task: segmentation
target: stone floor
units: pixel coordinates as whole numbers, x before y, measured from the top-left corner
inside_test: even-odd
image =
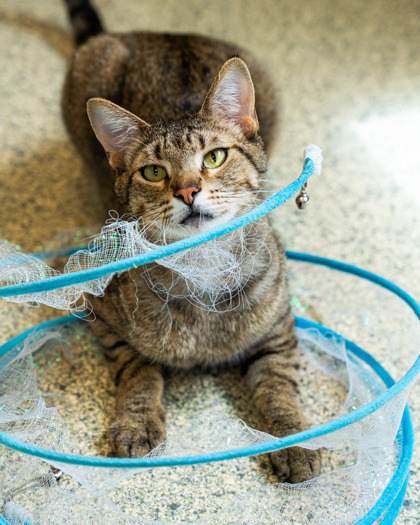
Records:
[[[337,2],[333,0],[294,1],[278,0],[214,2],[159,0],[125,0],[124,4],[115,0],[96,0],[108,28],[118,31],[141,29],[159,31],[196,32],[228,40],[251,49],[269,71],[279,90],[282,110],[282,123],[276,150],[271,160],[270,176],[274,187],[282,187],[299,173],[303,148],[309,142],[320,145],[324,153],[323,177],[309,182],[310,206],[302,214],[291,201],[274,214],[274,222],[287,248],[336,258],[371,270],[390,279],[420,300],[420,188],[417,152],[420,136],[420,6],[413,0],[388,1],[382,0]],[[63,4],[56,0],[0,0],[0,137],[0,237],[33,252],[63,230],[89,227],[98,223],[98,204],[92,196],[92,185],[84,175],[77,153],[69,142],[60,118],[60,90],[72,46]],[[40,321],[57,316],[57,312],[46,308],[28,309],[9,304],[1,313],[1,342]],[[397,524],[420,524],[420,449],[416,446],[407,496]],[[416,357],[415,350],[397,359],[390,347],[375,355],[396,378],[401,377]],[[409,397],[416,435],[420,433],[420,392],[418,384]],[[401,330],[401,320],[390,314],[390,331]],[[380,303],[365,306],[370,311],[381,309]]]

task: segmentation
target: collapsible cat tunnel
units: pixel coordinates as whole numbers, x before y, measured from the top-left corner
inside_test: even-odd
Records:
[[[106,365],[85,359],[96,345],[86,323],[75,317],[58,318],[22,333],[0,348],[0,524],[142,524],[157,523],[242,524],[273,523],[348,524],[393,523],[404,500],[413,446],[413,429],[406,400],[420,370],[420,357],[413,363],[413,345],[418,339],[420,307],[407,293],[385,279],[350,265],[311,255],[290,252],[292,304],[297,316],[297,332],[309,370],[316,368],[321,379],[312,398],[308,399],[310,415],[318,415],[319,425],[299,433],[279,439],[249,427],[235,417],[228,402],[225,407],[231,416],[210,410],[181,425],[168,416],[168,439],[144,458],[128,459],[82,455],[83,438],[74,439],[66,424],[66,391],[58,392],[64,376],[54,377],[54,369],[67,366],[71,377],[77,369],[93,366],[87,373],[101,378]],[[138,232],[117,221],[117,230],[104,229],[92,250],[70,256],[65,274],[59,274],[38,257],[21,253],[4,243],[0,259],[0,297],[12,302],[43,303],[79,312],[83,291],[101,294],[113,275],[159,259],[176,273],[187,264],[181,253],[230,234],[275,209],[296,194],[312,174],[320,171],[320,150],[312,146],[305,151],[304,170],[296,180],[244,216],[196,236],[156,248],[144,244]],[[264,472],[264,459],[257,461],[254,456],[296,445],[323,450],[323,473],[317,478],[297,485],[270,483],[257,474]],[[392,349],[390,356],[413,366],[395,383],[385,369],[369,354],[336,331],[356,336],[364,344]],[[85,407],[82,403],[83,384],[79,393],[73,391],[82,420],[94,409],[90,396]],[[400,334],[389,334],[387,315],[403,328]],[[382,306],[377,316],[365,309],[367,300]],[[65,351],[47,344],[58,338]],[[335,331],[322,326],[329,319]],[[117,231],[118,241],[108,239]],[[194,286],[192,298],[199,302]],[[199,399],[200,409],[207,400]],[[135,246],[134,255],[127,248]]]

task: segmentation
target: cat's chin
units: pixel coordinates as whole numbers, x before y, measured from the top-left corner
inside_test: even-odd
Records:
[[[198,220],[192,219],[187,223],[176,226],[168,227],[165,231],[166,237],[170,238],[174,241],[179,240],[193,236],[203,232],[214,227],[217,223],[216,219]]]
[[[173,242],[199,234],[221,224],[228,222],[232,219],[231,214],[224,214],[218,217],[210,216],[198,216],[193,215],[188,217],[188,219],[177,225],[168,225],[165,229],[165,236],[167,240],[171,240]]]
[[[214,216],[209,214],[192,213],[186,217],[180,224],[180,226],[189,228],[200,229],[201,227],[214,220]],[[204,228],[207,229],[209,228]]]

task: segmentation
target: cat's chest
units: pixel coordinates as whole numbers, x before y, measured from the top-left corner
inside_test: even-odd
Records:
[[[287,306],[287,290],[284,276],[279,280],[279,270],[276,264],[272,264],[252,284],[248,283],[243,293],[234,298],[233,302],[222,302],[217,305],[219,312],[209,311],[192,304],[185,298],[172,298],[165,303],[150,286],[150,282],[144,278],[144,270],[123,274],[110,284],[104,297],[93,301],[95,310],[99,316],[105,318],[112,329],[122,337],[146,359],[170,367],[179,367],[206,366],[238,361],[246,351],[260,342],[273,328]]]
[[[218,313],[205,311],[189,305],[185,308],[178,308],[172,304],[168,304],[159,311],[148,309],[141,321],[137,321],[135,330],[130,336],[130,342],[144,357],[168,366],[175,367],[207,366],[231,360],[242,352],[255,340],[259,322],[249,312],[242,309],[241,314],[232,312]]]
[[[140,302],[134,314],[127,310],[127,329],[124,330],[132,347],[147,359],[171,367],[180,367],[205,366],[238,361],[239,356],[258,342],[274,323],[275,312],[272,308],[272,299],[266,295],[265,299],[253,306],[245,299],[239,303],[235,309],[224,312],[210,312],[192,305],[184,300],[172,301],[166,304],[159,300],[144,300]]]

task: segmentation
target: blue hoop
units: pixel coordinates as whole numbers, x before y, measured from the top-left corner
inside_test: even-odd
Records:
[[[209,454],[171,458],[137,458],[133,459],[93,457],[59,453],[24,443],[0,431],[0,443],[8,447],[27,454],[58,462],[98,467],[129,468],[149,468],[212,462],[266,453],[299,443],[303,441],[333,432],[351,424],[372,413],[396,396],[414,380],[420,372],[420,356],[402,379],[395,383],[389,375],[375,359],[352,342],[345,340],[346,349],[368,364],[381,378],[389,389],[369,403],[337,419],[314,428],[260,445]],[[300,176],[292,183],[247,214],[230,222],[197,235],[157,249],[145,254],[91,269],[33,282],[19,284],[0,288],[0,297],[16,296],[34,293],[44,292],[100,278],[111,273],[116,273],[148,263],[193,247],[209,240],[223,236],[267,214],[291,198],[301,187],[313,173],[315,163],[310,159],[306,159],[304,169]],[[369,512],[357,524],[362,525],[370,524],[384,514],[384,523],[392,523],[402,504],[407,485],[409,467],[413,448],[413,430],[409,412],[406,406],[399,431],[402,438],[402,447],[400,459],[396,470],[385,491]],[[344,263],[320,257],[292,252],[287,252],[290,259],[322,265],[366,279],[390,291],[400,297],[413,311],[420,321],[420,307],[416,301],[404,291],[392,283],[372,273]],[[26,337],[36,330],[69,321],[66,317],[38,325],[14,338],[0,348],[0,357],[11,351]],[[323,333],[335,333],[317,324],[297,318],[297,327],[315,327]],[[8,523],[0,514],[0,523]]]
[[[259,445],[203,455],[170,458],[104,458],[73,455],[50,451],[21,442],[0,432],[0,443],[20,451],[46,459],[79,465],[105,467],[134,467],[138,468],[156,466],[172,466],[224,460],[270,452],[288,446],[338,430],[355,422],[372,413],[396,396],[416,378],[420,371],[420,355],[405,376],[374,400],[348,414],[317,427]],[[383,287],[396,294],[406,302],[420,320],[420,306],[404,291],[392,283],[372,273],[344,263],[307,254],[300,254],[291,251],[288,256],[292,259],[304,262],[311,262],[362,277]],[[380,370],[385,373],[384,369],[369,355],[352,342],[345,340],[346,348],[357,355],[363,355],[369,365],[376,371]],[[33,332],[37,327],[22,334],[0,347],[0,357],[12,348],[26,336]],[[40,327],[46,327],[69,319],[65,317],[42,324]],[[308,326],[309,321],[298,319],[297,326],[303,327]],[[327,331],[323,326],[313,323],[309,325],[315,326],[322,331]]]
[[[389,389],[372,401],[348,414],[319,426],[296,434],[262,444],[221,452],[200,455],[170,458],[103,458],[61,453],[26,444],[0,431],[0,443],[18,451],[53,461],[88,466],[122,468],[138,468],[163,467],[212,462],[266,453],[299,443],[303,441],[333,432],[357,421],[372,413],[396,396],[416,378],[420,371],[420,355],[405,376],[396,383],[381,365],[369,354],[350,341],[344,339],[346,349],[362,360],[375,371]],[[386,512],[386,523],[392,523],[402,504],[407,485],[410,461],[412,457],[414,437],[410,414],[406,405],[399,431],[402,437],[402,446],[400,459],[394,475],[380,498],[372,508],[357,524],[362,525],[371,524]],[[326,258],[293,252],[288,252],[289,259],[321,265],[358,276],[370,281],[398,295],[413,311],[420,321],[420,305],[404,291],[391,282],[363,269]],[[68,317],[63,317],[39,325],[30,329],[11,340],[0,348],[0,358],[10,351],[26,337],[37,330],[70,321]],[[303,328],[314,327],[322,332],[336,334],[320,325],[298,317],[296,325]]]

